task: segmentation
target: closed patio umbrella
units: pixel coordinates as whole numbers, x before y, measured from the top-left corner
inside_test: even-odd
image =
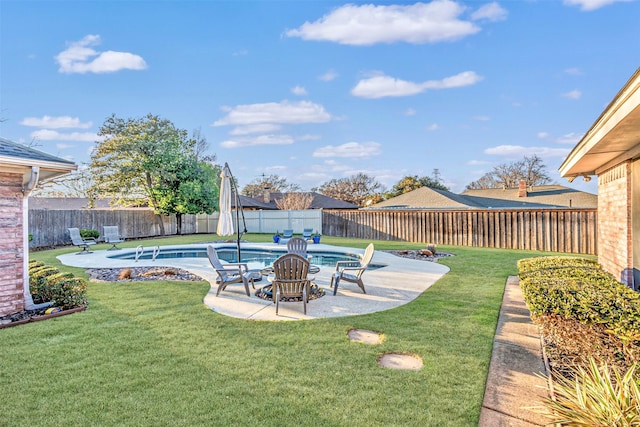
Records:
[[[217,229],[217,234],[220,236],[234,235],[234,228],[231,210],[231,201],[232,193],[231,176],[230,168],[226,162],[225,165],[220,175],[221,179],[219,207],[220,207],[220,214]]]

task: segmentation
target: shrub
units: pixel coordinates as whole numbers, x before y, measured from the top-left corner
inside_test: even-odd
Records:
[[[60,273],[49,277],[49,281],[51,296],[51,300],[55,306],[66,309],[87,305],[86,294],[87,283],[84,279],[76,277],[69,273]]]
[[[523,267],[525,273],[520,275],[521,279],[520,283],[526,303],[532,313],[537,316],[554,314],[577,320],[584,323],[592,323],[602,325],[609,332],[617,336],[625,343],[640,340],[640,295],[618,281],[588,260],[578,261],[560,257],[549,257],[550,259],[534,259],[519,263],[519,267]],[[536,266],[542,267],[536,270]]]
[[[92,238],[97,239],[100,235],[99,231],[92,229],[80,229],[79,232],[82,238]]]
[[[50,302],[63,309],[67,309],[86,305],[86,282],[84,279],[75,277],[70,273],[60,273],[58,269],[52,266],[48,266],[41,262],[29,262],[29,285],[33,300],[35,304]]]
[[[554,384],[554,399],[547,398],[543,402],[548,412],[547,417],[551,419],[554,424],[564,424],[574,426],[636,426],[640,424],[640,390],[635,379],[635,365],[628,369],[622,377],[616,369],[610,369],[605,363],[602,367],[598,367],[595,361],[591,359],[588,368],[576,367],[574,378],[568,379],[561,376]]]
[[[52,301],[52,296],[50,287],[48,277],[59,273],[58,269],[51,266],[43,265],[36,267],[29,270],[29,286],[33,301],[36,304]]]

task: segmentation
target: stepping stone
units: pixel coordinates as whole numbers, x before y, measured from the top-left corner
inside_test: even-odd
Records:
[[[374,345],[381,344],[383,340],[382,334],[374,331],[359,329],[352,329],[348,331],[348,336],[350,340],[355,341],[361,342],[367,344]]]
[[[387,368],[391,369],[414,370],[420,370],[423,366],[423,362],[421,358],[415,355],[405,354],[391,353],[387,353],[382,355],[378,359],[378,365]]]

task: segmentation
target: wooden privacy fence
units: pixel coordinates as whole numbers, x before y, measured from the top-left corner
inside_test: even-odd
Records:
[[[324,210],[322,228],[325,235],[376,240],[393,240],[464,246],[547,251],[586,254],[597,254],[597,210],[587,209],[484,210]]]
[[[41,247],[62,246],[71,244],[67,229],[71,227],[82,229],[93,229],[103,233],[103,226],[118,226],[121,234],[128,238],[140,238],[160,236],[161,232],[158,220],[160,218],[163,222],[165,230],[165,235],[176,235],[176,219],[174,215],[168,216],[158,216],[148,209],[120,209],[116,210],[96,209],[64,210],[30,209],[28,213],[29,232],[33,237],[29,247]],[[195,215],[183,215],[182,228],[182,234],[192,234],[196,232],[196,224]]]

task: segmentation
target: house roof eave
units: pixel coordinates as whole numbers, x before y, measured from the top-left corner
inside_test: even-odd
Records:
[[[599,168],[615,159],[619,159],[631,154],[640,142],[640,67],[634,74],[593,124],[589,130],[568,155],[559,168],[561,176],[571,179],[580,176],[594,175]]]

